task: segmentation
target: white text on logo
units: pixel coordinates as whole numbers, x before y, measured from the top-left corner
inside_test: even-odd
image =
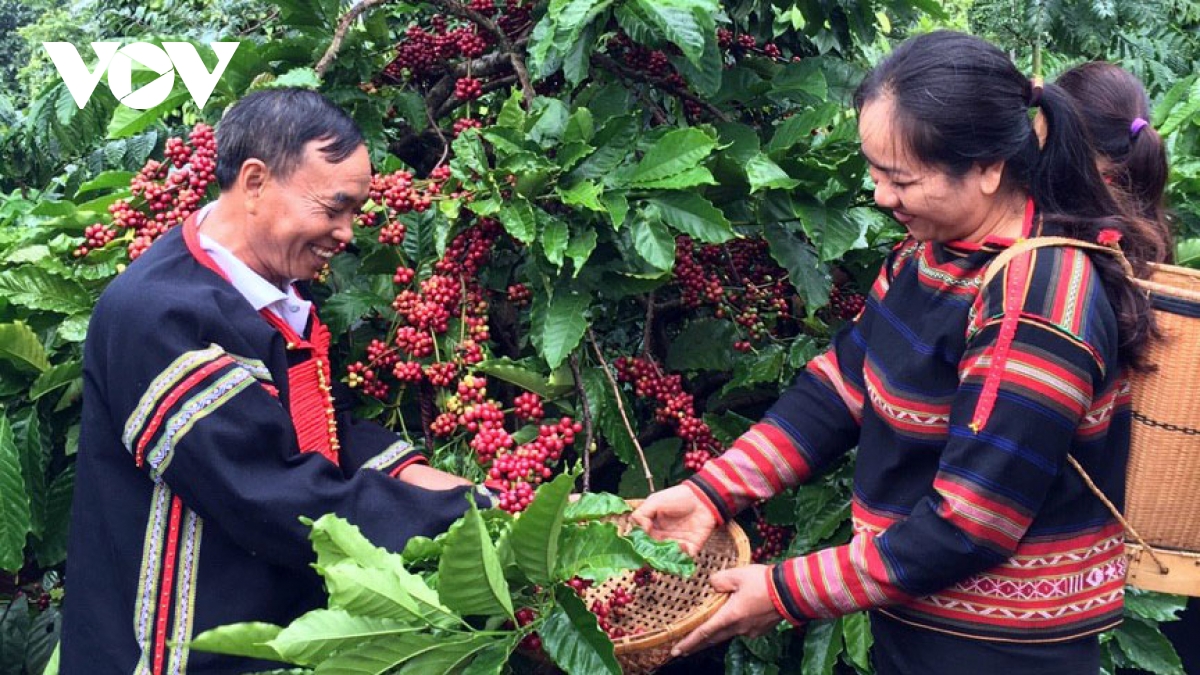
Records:
[[[116,98],[129,107],[141,110],[147,110],[163,102],[170,94],[174,85],[174,73],[177,72],[197,105],[203,108],[238,47],[238,42],[217,42],[209,43],[218,58],[217,66],[210,72],[204,64],[193,45],[185,42],[163,42],[161,47],[146,42],[136,42],[122,46],[114,42],[92,42],[91,46],[97,57],[95,71],[89,71],[74,45],[64,42],[42,42],[80,110],[86,105],[101,78],[107,70],[109,87]],[[133,61],[161,75],[135,92],[132,88]]]

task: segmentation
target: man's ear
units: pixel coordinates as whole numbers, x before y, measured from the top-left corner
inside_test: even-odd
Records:
[[[257,204],[262,195],[263,190],[270,176],[270,172],[267,166],[260,160],[251,157],[243,163],[238,174],[237,183],[242,193],[246,210],[251,213],[255,212]]]
[[[1005,160],[999,160],[988,164],[977,164],[977,167],[980,172],[980,189],[983,194],[990,196],[998,193],[1002,183],[1005,164]]]

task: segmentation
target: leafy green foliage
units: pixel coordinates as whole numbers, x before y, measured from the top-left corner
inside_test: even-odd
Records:
[[[314,669],[319,673],[381,673],[390,671],[418,673],[494,673],[506,660],[521,639],[536,631],[549,657],[569,674],[620,673],[611,641],[566,581],[577,575],[599,580],[650,565],[663,570],[689,571],[695,564],[674,545],[649,541],[643,532],[630,539],[618,535],[615,525],[594,520],[621,512],[613,495],[591,494],[577,502],[569,522],[564,517],[575,474],[567,472],[541,488],[521,518],[494,517],[472,506],[441,538],[440,546],[425,553],[438,560],[436,571],[419,572],[402,557],[371,544],[351,523],[330,514],[306,523],[312,526],[311,538],[329,593],[329,607],[310,611],[283,627],[260,623],[235,624],[207,630],[190,642],[193,649],[266,659]],[[514,627],[514,605],[519,602],[542,619]],[[512,558],[497,551],[511,545]],[[533,550],[549,546],[551,556]],[[515,586],[508,579],[522,578]]]
[[[0,13],[0,42],[29,58],[10,58],[0,96],[0,398],[12,437],[8,463],[0,460],[1,540],[5,567],[54,566],[63,562],[78,434],[81,346],[95,299],[124,263],[131,232],[77,260],[71,256],[86,226],[109,222],[108,205],[131,196],[130,181],[149,159],[162,160],[165,139],[197,121],[215,123],[225,106],[251,90],[289,85],[318,88],[358,120],[380,175],[405,170],[421,186],[435,168],[449,167],[450,177],[425,208],[390,215],[408,231],[399,246],[379,243],[379,225],[356,228],[355,246],[334,260],[326,283],[314,285],[325,321],[335,331],[338,366],[363,361],[372,339],[388,342],[404,318],[394,306],[397,267],[413,269],[413,289],[431,278],[454,240],[485,217],[497,219],[505,237],[474,277],[490,310],[481,361],[462,371],[488,378],[489,395],[507,405],[519,391],[539,395],[548,420],[568,415],[590,427],[564,448],[563,463],[589,457],[592,481],[630,497],[650,492],[636,445],[640,444],[658,489],[685,477],[683,455],[695,449],[660,403],[605,375],[616,356],[638,355],[680,382],[695,414],[722,447],[731,443],[840,325],[830,296],[864,291],[899,229],[871,205],[848,96],[866,68],[906,34],[942,25],[973,26],[1028,61],[1037,42],[1050,72],[1086,56],[1116,59],[1146,80],[1155,99],[1154,121],[1172,152],[1171,194],[1180,232],[1179,261],[1200,267],[1200,123],[1196,2],[841,0],[772,5],[754,0],[542,0],[506,34],[514,53],[501,55],[498,36],[438,4],[385,2],[363,7],[323,66],[317,66],[348,6],[335,0],[281,3],[83,0],[70,10],[35,0]],[[660,545],[594,521],[625,508],[617,497],[592,495],[570,504],[566,479],[547,480],[533,506],[514,522],[484,512],[436,540],[414,540],[402,556],[378,549],[346,524],[323,518],[313,523],[313,541],[331,604],[285,638],[289,655],[328,672],[499,672],[529,627],[500,636],[481,634],[530,602],[556,631],[555,660],[581,672],[610,668],[593,629],[549,591],[537,595],[528,584],[552,585],[576,574],[603,579],[644,561],[682,573],[688,564]],[[79,111],[39,46],[46,39],[82,44],[119,35],[124,39],[239,39],[242,44],[204,111],[180,91],[149,112],[120,107],[102,82],[89,106]],[[810,630],[734,643],[726,657],[730,673],[791,672],[802,654],[804,672],[828,672],[837,661],[866,673],[867,621],[857,614]],[[433,432],[434,416],[468,408],[456,391],[394,382],[386,401],[365,396],[359,412],[427,444],[433,462],[481,481],[486,473],[465,432],[444,439]],[[780,496],[761,509],[768,522],[794,527],[791,555],[846,540],[850,485],[846,465],[820,481]],[[1128,607],[1141,621],[1105,643],[1109,661],[1168,673],[1174,662],[1152,626],[1177,614],[1176,601],[1133,593]],[[424,76],[407,65],[388,70],[410,27],[432,30],[432,15],[488,36],[489,47],[478,58],[442,59]],[[726,294],[721,302],[686,300],[681,261],[709,245],[714,253],[698,265]],[[456,315],[434,345],[439,362],[457,358],[468,321]],[[785,310],[754,316],[747,298],[776,282]],[[738,247],[760,242],[754,256],[772,264],[771,281],[749,278]],[[481,99],[468,101],[450,93],[467,72],[487,87]],[[238,638],[251,649],[270,649],[274,628],[257,626]],[[505,427],[520,446],[539,436],[538,421]],[[370,627],[400,626],[397,637],[373,638]],[[524,87],[512,63],[523,63],[535,90]],[[508,293],[519,284],[530,294],[526,305]],[[363,629],[360,645],[338,641]],[[497,28],[508,10],[495,3]],[[750,335],[760,320],[768,334]]]

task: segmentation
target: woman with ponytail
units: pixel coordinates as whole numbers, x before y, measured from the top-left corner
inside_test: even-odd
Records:
[[[1172,262],[1174,245],[1164,195],[1168,174],[1167,154],[1164,141],[1149,123],[1150,111],[1148,95],[1140,81],[1122,68],[1105,62],[1088,62],[1070,69],[1057,78],[1056,83],[1070,94],[1080,111],[1097,156],[1097,166],[1118,198],[1127,200],[1138,217],[1142,218],[1142,227],[1153,232],[1163,244],[1156,262]],[[1191,598],[1180,621],[1164,622],[1160,629],[1172,640],[1186,671],[1200,673],[1200,646],[1194,638],[1200,634],[1200,598]]]
[[[940,31],[908,40],[871,72],[855,93],[862,153],[869,165],[876,201],[909,231],[881,269],[861,316],[835,337],[830,350],[814,359],[760,422],[684,484],[651,495],[633,516],[655,536],[677,538],[687,550],[697,551],[715,527],[746,506],[813,477],[857,446],[852,509],[854,534],[848,543],[769,565],[755,565],[712,575],[712,586],[731,595],[723,607],[676,648],[683,653],[739,635],[762,635],[782,619],[797,624],[869,611],[879,675],[1095,675],[1101,666],[1097,634],[1121,622],[1125,571],[1122,527],[1067,462],[1070,454],[1119,507],[1122,500],[1130,427],[1128,369],[1139,367],[1153,329],[1146,298],[1136,292],[1112,255],[1054,246],[1020,254],[986,285],[983,276],[997,255],[1020,239],[1045,233],[1121,247],[1137,270],[1162,246],[1110,193],[1095,163],[1080,114],[1063,88],[1029,82],[1002,51],[976,37]]]
[[[1097,155],[1098,167],[1118,199],[1128,200],[1131,210],[1143,221],[1139,225],[1161,241],[1161,249],[1153,261],[1169,263],[1172,257],[1173,239],[1164,201],[1164,193],[1168,175],[1167,155],[1164,141],[1148,122],[1150,115],[1149,100],[1144,88],[1136,77],[1119,67],[1105,62],[1089,62],[1075,67],[1060,75],[1056,81],[1075,101]]]

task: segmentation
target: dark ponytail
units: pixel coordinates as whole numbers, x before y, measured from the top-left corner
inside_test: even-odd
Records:
[[[1173,245],[1170,221],[1164,202],[1165,187],[1168,179],[1167,152],[1162,138],[1148,122],[1150,116],[1149,99],[1141,83],[1130,73],[1114,65],[1103,62],[1089,62],[1067,70],[1055,82],[1069,93],[1079,109],[1095,150],[1100,157],[1104,173],[1119,198],[1127,199],[1137,216],[1146,221],[1142,226],[1152,229],[1161,243],[1159,255],[1147,259],[1156,262],[1171,262]]]
[[[1046,232],[1096,243],[1101,230],[1114,229],[1121,234],[1121,246],[1139,274],[1161,244],[1111,193],[1099,172],[1080,114],[1066,91],[1053,84],[1035,88],[1003,51],[976,37],[949,31],[938,31],[906,40],[868,75],[854,95],[856,109],[884,95],[893,99],[895,131],[917,158],[958,178],[975,165],[1004,161],[1003,187],[1031,195],[1041,214]],[[1119,356],[1123,365],[1142,366],[1146,344],[1155,331],[1147,298],[1137,291],[1116,260],[1102,253],[1091,254],[1118,319],[1120,342]],[[1031,106],[1039,110],[1046,123],[1046,136],[1040,142],[1030,115]]]

